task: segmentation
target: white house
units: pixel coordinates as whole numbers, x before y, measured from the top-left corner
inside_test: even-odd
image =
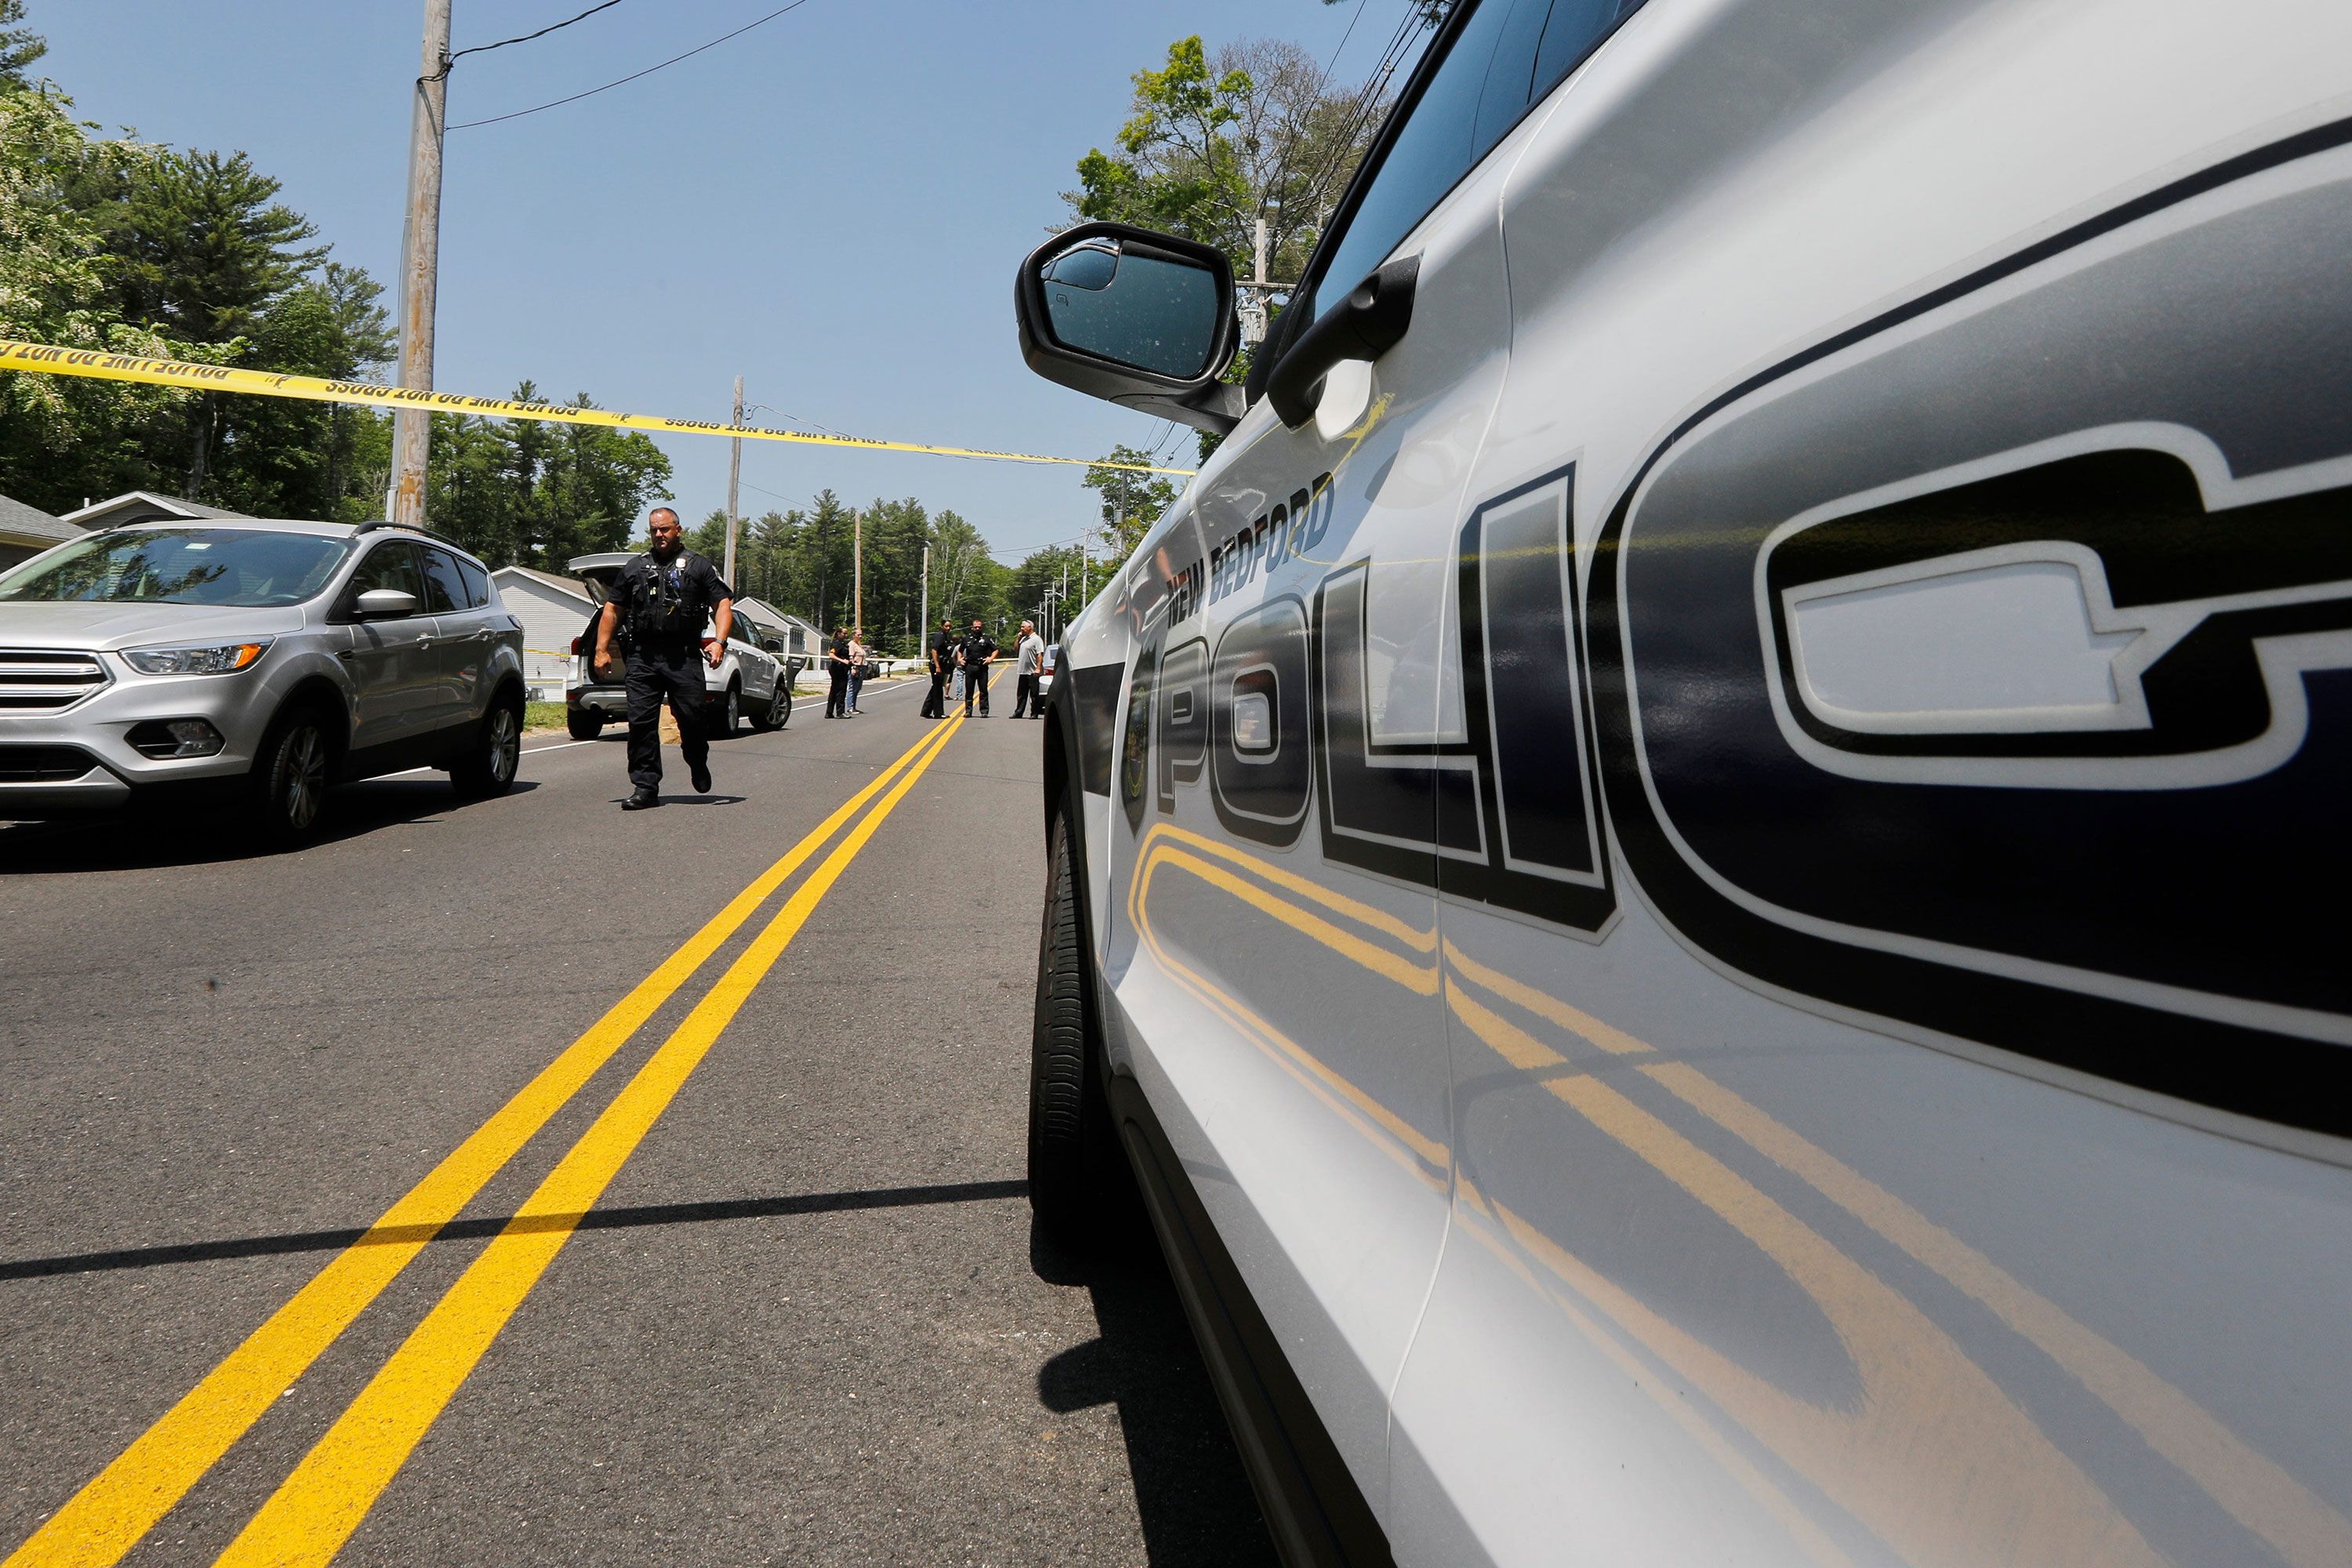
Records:
[[[814,659],[820,649],[824,636],[810,623],[754,596],[743,595],[734,601],[735,613],[773,631],[782,633],[785,655]]]
[[[518,565],[498,567],[491,574],[503,602],[523,625],[524,678],[531,700],[563,701],[572,640],[583,635],[597,605],[582,580]]]

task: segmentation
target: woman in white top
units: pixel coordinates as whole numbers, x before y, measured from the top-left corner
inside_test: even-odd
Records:
[[[862,629],[853,632],[849,649],[850,661],[846,697],[846,713],[855,716],[863,716],[858,705],[859,693],[864,681],[863,669],[868,658],[867,651],[862,641]]]

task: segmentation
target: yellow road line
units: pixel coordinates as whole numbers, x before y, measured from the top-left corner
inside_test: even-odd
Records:
[[[958,715],[931,734],[929,752],[919,760],[795,890],[766,927],[635,1075],[217,1560],[216,1566],[325,1564],[334,1556],[613,1179],[850,862],[937,756],[963,721]]]
[[[5,1559],[1,1568],[97,1568],[117,1562],[163,1517],[526,1143],[759,907],[851,817],[940,736],[936,731],[905,752],[746,888],[387,1210],[361,1239],[336,1258]]]

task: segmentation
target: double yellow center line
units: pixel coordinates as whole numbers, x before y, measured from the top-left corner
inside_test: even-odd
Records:
[[[938,726],[803,837],[507,1102],[14,1552],[0,1568],[89,1568],[116,1563],[144,1536],[430,1242],[676,992],[846,824],[856,823],[617,1095],[218,1560],[221,1563],[325,1563],[333,1557],[583,1217],[845,869],[961,725],[960,715]]]

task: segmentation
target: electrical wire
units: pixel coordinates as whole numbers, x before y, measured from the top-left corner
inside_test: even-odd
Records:
[[[445,80],[456,60],[470,54],[489,51],[512,45],[534,40],[568,26],[619,4],[622,0],[604,0],[588,10],[530,34],[463,49],[445,57],[440,71],[424,80]]]
[[[1295,121],[1288,128],[1273,180],[1262,190],[1256,217],[1265,218],[1269,203],[1283,187],[1283,182],[1298,139],[1299,122]],[[1324,89],[1328,84],[1338,59],[1344,50],[1362,16],[1367,0],[1359,1],[1339,42],[1328,60],[1314,89],[1310,110],[1320,103]]]
[[[807,0],[792,0],[787,4],[744,26],[698,47],[634,73],[582,92],[511,113],[446,126],[447,130],[466,129],[501,122],[578,101],[649,75],[714,47],[800,7]]]

